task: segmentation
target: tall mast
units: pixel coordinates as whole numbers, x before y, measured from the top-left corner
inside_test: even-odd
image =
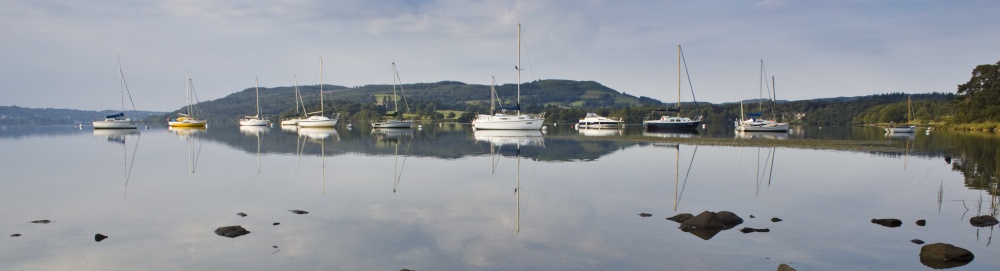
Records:
[[[761,60],[760,78],[759,93],[758,103],[759,107],[759,112],[757,112],[761,114],[761,117],[763,117],[762,102],[762,97],[763,86],[765,83],[764,71],[763,60]]]
[[[518,72],[517,79],[518,77],[517,92],[517,115],[521,115],[520,108],[520,101],[521,79],[521,67],[520,69],[521,63],[521,46],[520,42],[521,34],[521,26],[518,22],[518,28],[517,35],[518,33],[517,45],[518,57],[517,64],[516,68]]]
[[[777,120],[779,120],[778,113],[776,110],[776,105],[777,101],[776,94],[776,87],[774,79],[774,76],[772,76],[772,85],[771,83],[773,93],[772,108],[772,117],[773,117]]]
[[[320,63],[320,103],[321,107],[320,116],[323,116],[324,113],[323,104],[323,60],[321,54],[319,57]]]
[[[255,76],[255,85],[256,105],[256,110],[257,108],[256,117],[259,118],[260,118],[260,114],[259,97],[259,80],[257,76]]]
[[[678,72],[677,89],[677,93],[678,97],[677,101],[678,117],[680,117],[681,95],[681,45],[678,45]]]
[[[122,69],[121,65],[120,56],[116,55],[118,58],[118,62],[120,78],[120,83],[121,101],[122,111],[120,112],[124,112],[125,109],[124,104],[124,99],[125,91],[124,78]]]
[[[186,71],[186,95],[188,116],[193,118],[191,104],[191,80],[188,72]]]
[[[399,112],[398,109],[398,98],[396,94],[396,90],[398,75],[395,64],[396,63],[392,62],[392,70],[393,76],[392,74],[393,80],[393,97],[394,109],[398,115]]]

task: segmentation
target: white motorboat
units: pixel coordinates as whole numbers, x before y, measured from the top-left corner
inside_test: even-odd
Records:
[[[612,128],[619,128],[623,123],[621,119],[612,119],[607,117],[601,116],[596,113],[587,113],[585,117],[578,122],[577,127],[582,128],[603,129]]]

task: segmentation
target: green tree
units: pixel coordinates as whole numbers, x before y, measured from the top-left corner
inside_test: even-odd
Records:
[[[975,122],[1000,121],[1000,60],[996,64],[986,64],[977,66],[972,72],[972,76],[968,82],[958,86],[955,113],[957,122]]]

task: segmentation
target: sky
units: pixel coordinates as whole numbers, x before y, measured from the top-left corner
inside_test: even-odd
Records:
[[[94,1],[0,0],[0,105],[39,108],[63,108],[98,110],[121,108],[118,59],[137,110],[172,111],[185,105],[185,81],[189,74],[200,101],[217,99],[252,86],[256,76],[261,87],[314,85],[320,82],[319,57],[323,56],[323,83],[350,87],[374,84],[392,84],[391,63],[395,62],[403,83],[450,81],[488,85],[495,74],[499,84],[517,83],[517,24],[522,24],[521,51],[522,82],[550,79],[595,81],[621,92],[671,102],[677,100],[677,46],[681,44],[691,80],[683,79],[682,100],[691,101],[691,85],[699,102],[724,103],[759,97],[761,60],[769,77],[773,75],[777,99],[793,100],[892,93],[955,92],[957,86],[968,81],[975,66],[1000,62],[1000,1],[866,1],[862,0],[830,1],[763,0],[755,1],[642,1],[638,0],[492,1],[428,0],[424,1],[308,0],[247,1],[231,0]]]

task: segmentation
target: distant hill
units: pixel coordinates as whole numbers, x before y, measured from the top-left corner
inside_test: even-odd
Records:
[[[110,110],[100,111],[96,111],[69,109],[38,108],[30,108],[15,106],[0,106],[0,125],[61,125],[90,124],[93,120],[102,119],[108,115],[114,114],[120,112]],[[138,111],[134,114],[130,110],[125,113],[130,118],[146,118],[150,116],[164,114],[164,112]]]

